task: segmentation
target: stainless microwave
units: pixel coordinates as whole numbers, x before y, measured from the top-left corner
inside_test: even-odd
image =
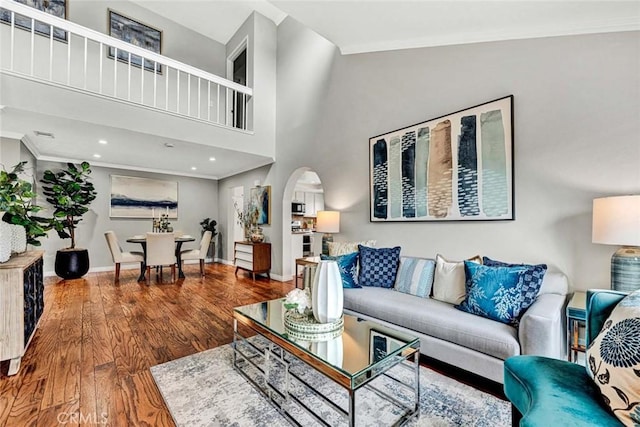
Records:
[[[296,202],[292,202],[292,209],[291,207],[292,214],[299,214],[301,215],[305,213],[305,205],[304,203]]]

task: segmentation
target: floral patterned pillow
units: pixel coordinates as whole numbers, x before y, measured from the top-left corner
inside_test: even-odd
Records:
[[[587,371],[599,389],[605,402],[616,416],[624,425],[631,426],[640,425],[640,289],[624,298],[614,309],[598,335],[587,350]]]

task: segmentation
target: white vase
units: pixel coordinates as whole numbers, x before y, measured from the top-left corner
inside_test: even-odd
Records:
[[[342,368],[343,362],[343,344],[342,335],[339,336],[329,341],[313,342],[311,346],[311,351],[324,360],[337,367]]]
[[[11,256],[11,250],[12,234],[11,225],[5,222],[0,219],[0,263],[5,262],[9,260]]]
[[[11,248],[12,252],[21,253],[26,251],[27,247],[27,241],[26,230],[24,226],[13,224],[10,225],[12,231],[11,244]]]
[[[337,321],[342,316],[343,310],[343,290],[342,281],[337,263],[333,260],[321,260],[318,264],[313,282],[312,291],[312,306],[314,317],[319,323],[328,323]]]

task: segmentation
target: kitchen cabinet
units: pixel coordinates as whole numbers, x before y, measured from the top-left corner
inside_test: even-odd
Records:
[[[301,191],[294,191],[294,195],[293,202],[297,202],[304,203],[305,201],[305,193]]]
[[[316,217],[318,211],[324,210],[324,194],[322,193],[304,192],[305,212],[305,217]]]
[[[314,206],[316,215],[318,211],[320,211],[324,210],[324,194],[322,193],[315,193],[314,196]]]
[[[13,256],[8,262],[0,264],[0,326],[0,361],[10,360],[8,375],[13,375],[17,373],[20,367],[20,363],[35,332],[44,309],[43,262],[43,251],[29,251]]]
[[[266,273],[268,279],[270,277],[269,273],[271,266],[271,243],[256,243],[245,241],[240,242],[235,242],[234,253],[234,263],[236,267],[236,276],[239,268],[251,272],[254,281],[255,279],[255,274]]]

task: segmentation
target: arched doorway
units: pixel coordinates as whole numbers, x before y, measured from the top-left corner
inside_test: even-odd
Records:
[[[289,280],[294,278],[294,258],[299,256],[300,252],[299,248],[293,248],[294,241],[298,240],[292,235],[292,219],[298,221],[299,215],[292,215],[292,201],[304,202],[301,200],[296,200],[301,198],[303,192],[309,201],[310,194],[322,194],[321,198],[316,196],[316,200],[324,200],[324,191],[318,174],[309,167],[301,167],[292,172],[285,186],[283,194],[282,217],[283,221],[282,226],[282,275],[284,280]],[[302,215],[302,220],[307,222],[307,226],[313,223],[316,210],[323,210],[323,205],[316,205],[314,201],[314,205],[310,207],[309,215]],[[304,224],[299,225],[305,230]]]

